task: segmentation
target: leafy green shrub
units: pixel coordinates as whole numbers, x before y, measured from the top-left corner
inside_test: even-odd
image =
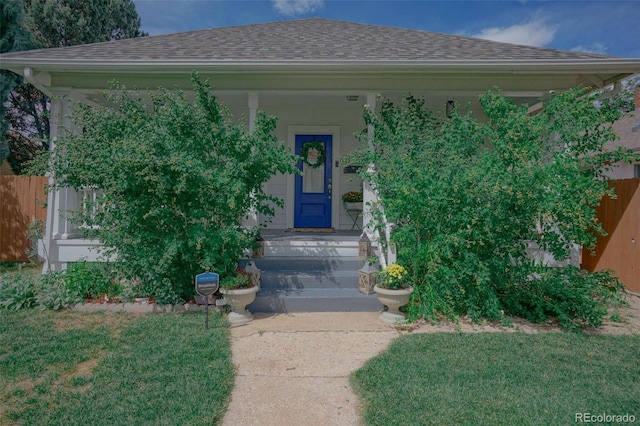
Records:
[[[504,294],[502,301],[504,307],[510,314],[522,317],[534,322],[542,322],[551,317],[557,318],[561,326],[568,329],[579,329],[582,323],[597,327],[601,325],[603,316],[607,313],[606,306],[608,302],[619,302],[623,287],[617,278],[609,271],[602,271],[591,273],[574,267],[556,268],[545,268],[532,264],[528,275],[515,278],[497,290]]]
[[[344,164],[361,165],[360,176],[378,191],[381,202],[371,205],[374,222],[384,236],[382,214],[395,226],[391,238],[398,248],[398,262],[406,267],[414,291],[409,313],[414,317],[470,315],[475,321],[483,317],[498,320],[507,312],[534,319],[555,315],[563,326],[571,327],[577,320],[598,326],[607,298],[599,297],[616,288],[609,275],[578,272],[570,268],[552,269],[542,267],[534,275],[526,252],[528,239],[560,260],[568,258],[573,242],[591,248],[602,229],[594,211],[604,194],[611,194],[604,173],[613,163],[640,157],[624,147],[608,151],[603,145],[615,137],[609,124],[621,116],[615,99],[606,101],[590,95],[586,89],[576,89],[553,95],[540,113],[530,116],[526,106],[517,106],[498,91],[488,92],[479,99],[487,119],[482,121],[456,110],[450,120],[427,110],[424,100],[408,97],[399,105],[383,100],[378,113],[365,109],[365,122],[375,130],[371,142],[366,132],[360,136],[364,147],[344,159]]]
[[[168,277],[159,282],[151,281],[143,282],[140,289],[143,289],[143,293],[153,297],[155,302],[161,304],[177,304],[182,303],[184,298],[172,290],[173,287]]]
[[[35,286],[36,276],[28,274],[8,273],[0,275],[0,308],[7,309],[22,309],[34,307],[36,305]]]
[[[163,89],[150,94],[152,107],[137,94],[115,83],[112,91],[102,93],[112,108],[95,108],[80,104],[72,118],[82,133],[66,136],[57,142],[57,149],[41,162],[57,179],[56,186],[76,189],[97,188],[102,195],[93,203],[85,203],[72,219],[91,237],[98,238],[104,245],[103,255],[115,257],[119,268],[129,280],[137,281],[160,301],[176,301],[188,298],[194,293],[193,277],[204,270],[214,270],[222,276],[232,274],[241,255],[255,244],[258,229],[244,229],[239,223],[252,209],[266,217],[273,216],[275,206],[283,207],[282,201],[265,193],[263,184],[277,173],[296,173],[296,157],[272,135],[277,120],[259,112],[253,132],[249,133],[245,124],[235,122],[226,108],[218,104],[207,83],[202,83],[194,73],[191,80],[195,96],[192,102],[179,90],[171,92]]]
[[[73,304],[80,302],[82,299],[78,294],[68,288],[64,279],[64,271],[54,272],[43,275],[36,275],[20,273],[16,274],[5,274],[0,277],[0,307],[6,309],[24,309],[36,307],[43,309],[61,310]]]
[[[35,307],[46,309],[60,310],[86,299],[95,299],[105,295],[110,299],[114,296],[121,295],[123,291],[122,286],[114,277],[113,265],[107,263],[87,262],[71,263],[66,270],[53,272],[41,275],[23,271],[14,273],[7,273],[0,275],[0,307],[7,309],[21,309]]]
[[[65,286],[71,293],[76,295],[83,299],[94,299],[106,295],[110,297],[121,294],[121,286],[117,285],[112,272],[113,265],[107,263],[82,261],[69,264],[62,277]]]
[[[65,279],[66,271],[56,271],[41,276],[38,282],[36,293],[36,298],[37,306],[41,309],[61,310],[84,300],[79,294],[69,288]]]
[[[240,269],[237,269],[234,274],[228,276],[223,278],[220,283],[220,287],[228,290],[246,288],[252,286],[252,275]]]

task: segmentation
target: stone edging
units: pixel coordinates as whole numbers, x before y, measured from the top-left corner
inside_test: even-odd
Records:
[[[87,304],[79,303],[71,307],[72,310],[83,312],[99,312],[103,311],[116,312],[147,313],[161,313],[176,312],[180,313],[189,312],[202,312],[206,309],[204,305],[191,304],[177,305],[161,305],[153,303],[152,304],[130,303],[91,303]],[[209,305],[209,310],[213,312],[222,312],[222,308],[214,305]]]

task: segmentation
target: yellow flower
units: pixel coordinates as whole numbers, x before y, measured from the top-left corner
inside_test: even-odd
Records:
[[[390,288],[399,288],[402,286],[402,282],[403,278],[408,274],[407,270],[402,266],[398,264],[394,263],[389,265],[382,271],[380,275],[383,286]]]
[[[393,277],[399,279],[400,279],[405,275],[407,274],[407,270],[402,266],[398,264],[394,263],[393,263],[389,265],[384,269],[386,269],[388,274]]]

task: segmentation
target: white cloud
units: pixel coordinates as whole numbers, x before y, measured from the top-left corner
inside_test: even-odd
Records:
[[[502,42],[533,46],[542,47],[550,43],[554,38],[557,30],[555,26],[549,25],[543,20],[536,20],[525,23],[517,24],[507,27],[501,28],[497,27],[485,28],[480,33],[473,35],[473,37]]]
[[[286,16],[297,16],[306,15],[314,12],[324,6],[324,0],[272,0],[274,9],[279,13]]]
[[[576,51],[590,53],[603,54],[607,54],[607,47],[605,43],[599,42],[595,42],[588,46],[580,45],[576,46],[571,49],[572,51]]]

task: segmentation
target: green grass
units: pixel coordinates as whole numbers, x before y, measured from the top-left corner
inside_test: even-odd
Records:
[[[395,341],[388,350],[368,362],[351,376],[351,383],[362,401],[364,421],[370,425],[552,425],[575,424],[575,413],[622,415],[628,413],[640,420],[640,368],[639,364],[640,336],[592,336],[556,333],[531,335],[515,333],[456,334],[442,333],[403,336]]]
[[[14,262],[2,261],[0,264],[0,274],[13,274],[24,273],[32,275],[41,273],[42,269],[42,265],[26,262]]]
[[[220,423],[229,403],[234,376],[227,326],[218,314],[210,315],[209,331],[203,328],[203,314],[146,314],[55,312],[32,310],[10,311],[0,310],[0,424],[59,425],[191,425]]]

